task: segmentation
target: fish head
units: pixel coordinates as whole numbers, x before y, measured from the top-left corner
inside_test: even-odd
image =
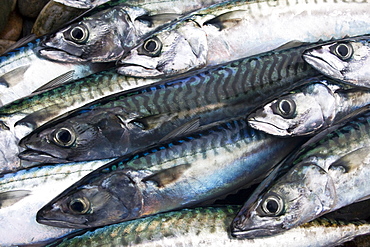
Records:
[[[74,228],[84,228],[101,226],[119,222],[136,218],[140,216],[142,205],[142,195],[136,185],[124,171],[109,172],[104,175],[104,169],[88,175],[55,198],[38,211],[36,218],[38,223],[59,227]]]
[[[256,200],[249,201],[245,204],[232,223],[232,234],[237,237],[242,238],[252,238],[269,236],[281,233],[295,227],[307,222],[317,217],[330,208],[334,202],[335,194],[334,184],[326,172],[320,167],[313,163],[304,163],[291,170],[277,181],[268,189],[258,195]]]
[[[95,112],[88,113],[65,119],[59,123],[55,124],[52,123],[41,128],[37,129],[20,141],[20,145],[27,149],[19,154],[19,157],[26,160],[47,163],[63,163],[73,161],[79,161],[117,157],[116,151],[118,147],[120,153],[124,153],[127,150],[129,141],[129,132],[126,125],[116,115],[105,112],[96,115]]]
[[[62,62],[85,62],[89,61],[96,62],[109,62],[117,60],[123,54],[126,47],[132,45],[136,40],[136,32],[129,16],[122,8],[116,7],[97,13],[99,14],[88,17],[77,23],[72,24],[50,35],[43,41],[39,52],[40,56],[44,57],[51,60]]]
[[[248,123],[254,128],[265,132],[269,134],[280,136],[298,136],[309,135],[330,124],[333,119],[335,112],[335,98],[332,91],[322,83],[315,83],[308,86],[304,86],[300,91],[293,91],[274,100],[261,107],[248,117]]]
[[[154,35],[147,39],[134,49],[126,56],[122,58],[118,61],[118,72],[123,75],[139,77],[151,77],[168,76],[185,72],[193,69],[202,67],[206,64],[206,60],[208,49],[205,33],[197,26],[191,22],[187,22],[188,25],[185,25],[178,29],[172,30],[165,30]]]
[[[325,75],[343,82],[359,86],[369,86],[368,81],[370,73],[367,68],[370,64],[370,45],[368,35],[364,38],[360,38],[353,40],[349,39],[315,47],[304,52],[303,57],[306,62]]]

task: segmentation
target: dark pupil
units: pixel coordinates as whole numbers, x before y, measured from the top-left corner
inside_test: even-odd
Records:
[[[338,54],[342,56],[342,57],[346,57],[347,56],[349,51],[346,45],[340,45],[337,49]]]
[[[65,130],[62,130],[58,132],[57,135],[57,140],[58,140],[62,143],[69,143],[71,140],[71,135],[69,131]]]
[[[74,39],[79,40],[81,40],[83,38],[84,34],[82,30],[83,29],[77,28],[76,28],[72,30],[71,35]]]
[[[84,209],[84,204],[80,201],[77,201],[73,202],[70,206],[71,209],[76,212],[83,212],[85,208]]]
[[[146,43],[145,48],[147,51],[152,52],[156,50],[157,45],[155,41],[150,41]]]
[[[270,200],[268,203],[267,201],[266,208],[270,213],[276,213],[278,209],[278,205],[279,206],[277,202],[274,200]]]
[[[289,114],[291,109],[290,104],[290,103],[286,101],[282,101],[280,105],[282,113],[287,114]]]

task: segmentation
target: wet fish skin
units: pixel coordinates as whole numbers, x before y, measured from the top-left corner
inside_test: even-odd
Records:
[[[7,104],[13,101],[28,95],[50,82],[53,83],[50,87],[83,77],[96,72],[106,69],[111,64],[102,64],[98,63],[94,64],[82,64],[60,63],[41,58],[37,54],[37,50],[40,46],[42,40],[41,38],[28,42],[27,44],[7,53],[0,57],[0,106]],[[57,78],[64,75],[66,75],[59,79]]]
[[[240,207],[238,206],[225,206],[223,207],[211,207],[190,209],[186,209],[159,214],[136,220],[99,228],[76,237],[67,237],[53,243],[49,246],[118,246],[189,246],[214,246],[216,243],[223,246],[264,246],[268,245],[289,246],[325,246],[336,246],[344,242],[352,239],[356,236],[368,233],[370,229],[369,224],[359,221],[338,221],[331,219],[321,218],[285,233],[270,238],[256,239],[251,240],[247,239],[236,239],[229,236],[229,225]]]
[[[109,162],[111,160],[101,160],[97,161],[63,164],[58,164],[42,166],[24,170],[4,175],[0,179],[0,219],[3,225],[0,230],[0,246],[11,246],[50,242],[50,241],[76,230],[72,229],[67,229],[55,228],[43,225],[37,223],[35,219],[36,214],[39,209],[56,195],[88,173]],[[17,195],[21,195],[20,200],[13,203],[11,199]],[[26,195],[22,194],[22,190],[28,192]]]
[[[117,69],[120,73],[131,76],[152,77],[167,76],[202,67],[209,66],[264,52],[281,47],[291,42],[315,42],[320,39],[326,41],[335,38],[342,38],[348,36],[361,35],[368,32],[367,14],[368,2],[326,1],[305,1],[268,0],[264,1],[230,1],[218,4],[192,12],[181,20],[169,26],[147,38],[126,56],[119,60],[120,67]],[[305,26],[304,30],[300,26]]]
[[[303,56],[306,61],[322,73],[330,77],[338,80],[344,83],[348,83],[356,86],[369,87],[370,72],[368,70],[370,63],[370,39],[369,35],[355,37],[331,42],[315,47],[306,51]]]
[[[94,171],[52,200],[38,212],[36,220],[40,223],[60,227],[86,228],[111,224],[192,205],[215,198],[233,191],[238,188],[253,184],[281,159],[293,150],[304,140],[300,138],[284,139],[266,135],[247,127],[245,120],[235,120],[161,145],[153,146],[143,151],[123,157]]]
[[[130,1],[121,0],[109,2],[98,7],[89,12],[75,22],[58,31],[43,42],[44,49],[40,49],[40,55],[49,59],[62,62],[114,62],[126,53],[145,37],[151,33],[177,19],[181,18],[182,15],[195,9],[215,3],[220,2],[220,0],[203,0],[179,1],[175,0],[155,1],[156,2],[144,0]]]
[[[325,131],[311,139],[308,143],[304,144],[298,155],[293,156],[274,171],[251,196],[233,222],[232,227],[233,234],[249,238],[268,236],[277,234],[291,229],[325,214],[357,201],[365,200],[369,195],[366,177],[370,176],[369,165],[369,155],[370,114],[368,110],[345,123],[334,126],[331,130]]]
[[[106,98],[79,109],[62,117],[35,130],[20,142],[21,146],[27,148],[20,157],[32,161],[55,162],[77,160],[107,158],[101,154],[101,148],[92,148],[101,146],[98,138],[81,138],[75,130],[82,126],[86,126],[86,119],[90,119],[92,125],[104,119],[113,119],[112,126],[120,118],[122,125],[121,136],[128,137],[128,142],[113,146],[110,150],[115,152],[115,157],[141,148],[164,139],[168,139],[167,134],[172,133],[199,119],[199,126],[204,126],[217,122],[245,115],[267,99],[279,92],[301,83],[300,79],[318,74],[303,61],[300,55],[305,46],[279,51],[274,51],[205,69],[200,72],[195,72],[176,79],[170,79],[125,93]],[[67,128],[71,136],[75,136],[76,144],[66,145],[60,145],[55,142],[55,135],[62,128]],[[121,135],[110,135],[107,128],[107,133],[102,136],[103,140],[113,138],[112,143],[116,143],[116,137]],[[134,131],[124,135],[124,130]],[[197,130],[197,128],[192,128],[185,133]],[[85,150],[89,150],[89,156],[87,156]],[[181,131],[174,135],[180,136]],[[102,116],[98,118],[94,114]],[[95,123],[91,119],[96,118]],[[84,143],[77,141],[82,139]],[[286,60],[290,61],[289,65]],[[77,153],[81,154],[80,158]]]
[[[345,86],[324,77],[311,78],[308,83],[310,85],[305,85],[277,98],[258,109],[248,117],[248,122],[252,127],[273,135],[283,136],[312,135],[334,124],[350,113],[360,108],[369,104],[370,100],[370,91],[363,88]]]

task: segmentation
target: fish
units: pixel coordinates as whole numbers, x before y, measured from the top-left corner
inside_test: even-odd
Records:
[[[91,228],[125,221],[180,208],[193,206],[202,202],[212,200],[243,187],[256,183],[280,160],[292,151],[302,142],[304,138],[283,139],[265,134],[248,127],[245,118],[222,124],[161,144],[155,145],[141,151],[123,156],[97,169],[86,176],[57,196],[38,211],[36,218],[37,222],[51,226],[71,228]]]
[[[204,69],[200,71],[192,72],[173,79],[169,78],[147,86],[107,97],[67,113],[36,129],[22,139],[19,144],[26,149],[19,154],[20,159],[41,162],[67,162],[81,160],[107,158],[117,157],[147,146],[154,142],[159,142],[196,131],[200,127],[242,116],[249,113],[256,107],[279,91],[301,83],[301,79],[319,74],[301,59],[301,52],[307,46],[301,46],[283,50],[269,52]],[[39,122],[39,115],[31,117]],[[65,140],[60,142],[59,135]],[[292,62],[287,63],[286,59]],[[101,149],[105,146],[106,150]]]
[[[258,0],[252,1],[247,0],[243,1],[228,1],[195,11],[148,37],[122,57],[118,62],[118,72],[125,75],[143,77],[158,77],[169,76],[204,67],[237,59],[288,46],[295,43],[317,42],[318,40],[327,41],[335,38],[339,39],[348,36],[362,35],[369,32],[369,25],[367,15],[368,2],[364,1],[308,0]]]
[[[121,0],[106,3],[84,14],[84,15],[58,31],[43,42],[43,48],[39,50],[39,55],[51,60],[62,62],[114,62],[126,53],[145,37],[151,33],[181,18],[183,14],[204,6],[210,5],[221,0],[202,0],[180,1],[176,0],[156,1],[139,0],[135,1],[129,1]]]
[[[39,48],[43,38],[34,39],[31,35],[31,41],[26,40],[24,45],[6,53],[0,57],[0,106],[5,105],[11,102],[26,96],[36,91],[42,91],[55,86],[84,77],[90,74],[101,71],[113,66],[115,64],[103,63],[88,64],[66,63],[60,63],[52,61],[39,57],[36,50]]]
[[[300,135],[313,135],[333,125],[347,115],[356,110],[370,103],[370,91],[363,88],[351,87],[340,85],[335,81],[330,80],[323,77],[309,79],[309,84],[293,90],[262,106],[249,116],[248,121],[250,126],[270,134],[286,137]]]
[[[370,72],[367,69],[370,63],[370,43],[369,45],[370,35],[361,35],[363,36],[352,37],[340,40],[336,40],[328,43],[311,48],[304,52],[303,59],[319,71],[327,76],[337,80],[343,83],[347,83],[351,85],[369,88],[369,76]]]
[[[230,237],[229,225],[240,206],[224,206],[222,207],[205,207],[186,209],[158,214],[153,216],[103,227],[89,231],[81,235],[75,236],[68,236],[52,243],[50,246],[118,246],[189,246],[214,246],[215,244],[225,246],[265,246],[269,245],[290,246],[336,246],[352,239],[357,236],[369,233],[370,229],[369,223],[357,220],[341,221],[329,218],[321,218],[285,233],[270,238],[256,239],[237,239]]]
[[[0,246],[13,246],[39,243],[41,242],[46,243],[72,232],[76,232],[76,229],[69,229],[55,228],[39,224],[35,220],[36,213],[42,206],[58,194],[88,173],[112,160],[99,160],[97,161],[52,165],[41,166],[3,175],[0,179],[0,219],[3,224],[0,230]]]
[[[289,157],[286,161],[279,164],[252,194],[234,220],[231,226],[233,235],[249,238],[256,238],[275,235],[286,231],[318,217],[353,203],[368,199],[369,195],[367,180],[369,173],[369,137],[370,131],[369,120],[370,114],[368,106],[366,106],[350,118],[318,134],[305,143],[298,152]]]

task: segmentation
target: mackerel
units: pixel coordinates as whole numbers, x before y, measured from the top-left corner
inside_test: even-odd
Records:
[[[55,228],[39,224],[35,220],[36,213],[42,205],[46,203],[58,194],[88,173],[109,162],[109,160],[96,161],[66,164],[61,164],[49,166],[37,167],[5,175],[0,178],[0,220],[3,224],[0,230],[0,246],[11,246],[38,243],[39,242],[49,242],[75,230],[67,229]]]
[[[325,44],[319,45],[307,50],[303,55],[304,59],[315,68],[322,73],[330,77],[338,80],[342,82],[357,86],[369,88],[370,70],[369,71],[370,59],[370,35],[364,35],[362,36],[354,37],[328,42]]]
[[[300,138],[282,139],[259,132],[248,127],[245,119],[238,119],[206,129],[197,133],[173,140],[162,145],[156,145],[137,153],[126,155],[92,172],[63,192],[43,207],[37,214],[37,222],[44,224],[60,227],[77,228],[86,228],[100,226],[130,220],[157,213],[195,205],[201,202],[213,199],[257,182],[278,162],[295,149],[304,140]]]
[[[348,36],[362,35],[369,32],[370,21],[368,17],[368,10],[370,6],[369,1],[323,0],[236,0],[220,3],[191,13],[177,22],[147,38],[120,60],[119,72],[126,75],[144,77],[151,77],[171,75],[194,69],[217,64],[272,50],[292,42],[315,42],[319,40],[327,41],[334,38],[338,39]]]
[[[296,155],[291,156],[288,160],[277,167],[255,192],[251,196],[233,222],[232,231],[234,235],[243,237],[252,238],[274,235],[291,229],[318,217],[355,202],[367,199],[370,195],[368,178],[370,174],[369,156],[370,138],[370,112],[366,106],[361,114],[357,114],[351,119],[330,128],[317,135],[307,142]]]
[[[249,115],[248,120],[251,127],[264,131],[270,134],[281,136],[313,135],[333,125],[352,112],[370,103],[370,91],[363,88],[344,86],[332,80],[321,77],[315,79],[310,79],[310,84],[299,87],[262,106],[253,113]]]
[[[104,98],[76,110],[40,127],[21,140],[21,146],[27,148],[19,157],[30,161],[45,162],[67,162],[79,160],[107,158],[120,156],[145,147],[151,144],[195,131],[201,126],[205,126],[217,122],[224,122],[230,119],[248,114],[256,107],[269,98],[295,85],[302,84],[299,80],[309,76],[316,75],[317,72],[305,64],[301,57],[301,53],[305,46],[281,51],[275,51],[231,62],[186,75],[178,79],[166,80],[145,87]],[[32,117],[38,121],[39,117]]]
[[[222,246],[254,246],[304,247],[315,246],[337,246],[356,237],[370,232],[370,227],[369,223],[357,220],[345,221],[339,221],[332,219],[321,218],[285,233],[270,238],[256,239],[237,239],[230,237],[229,225],[240,207],[238,206],[229,206],[225,207],[209,207],[203,208],[187,209],[154,215],[144,218],[104,227],[89,231],[79,236],[71,237],[67,237],[52,244],[51,246],[68,247],[79,246],[77,247],[118,246],[149,246],[167,247],[172,246],[213,246],[217,245]]]
[[[93,73],[100,71],[109,67],[109,64],[89,64],[61,63],[55,62],[42,58],[38,56],[37,49],[40,45],[42,38],[30,42],[25,45],[5,54],[0,57],[0,106],[9,103],[14,100],[21,98],[30,94],[38,89],[42,90],[69,81],[81,78]]]

